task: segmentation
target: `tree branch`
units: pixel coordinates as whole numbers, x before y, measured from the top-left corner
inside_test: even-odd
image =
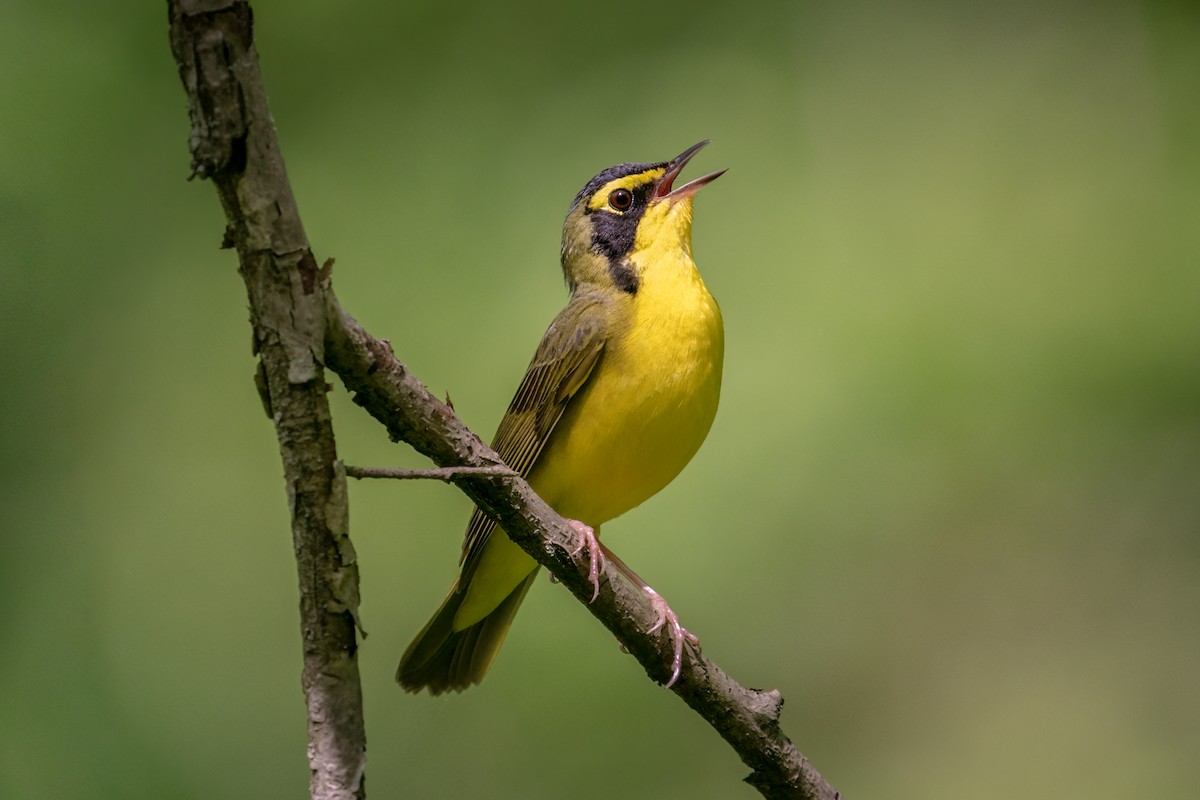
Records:
[[[255,353],[260,357],[257,380],[268,414],[274,421],[283,464],[299,580],[303,656],[302,684],[307,700],[311,797],[322,800],[364,798],[365,738],[355,630],[358,601],[358,571],[348,533],[348,511],[344,473],[335,467],[337,458],[323,366],[325,290],[298,215],[270,117],[253,44],[251,11],[247,3],[206,0],[169,0],[170,40],[188,98],[193,174],[215,181],[227,219],[225,246],[236,246],[249,301]]]
[[[628,583],[618,571],[604,569],[598,598],[591,603],[593,588],[587,578],[586,552],[576,561],[569,554],[577,535],[521,478],[480,475],[465,471],[452,479],[456,485],[500,524],[513,540],[564,584],[645,668],[649,677],[660,684],[669,679],[673,645],[665,633],[645,634],[657,618],[639,588]],[[392,441],[406,441],[442,467],[474,467],[490,469],[501,463],[499,457],[459,421],[450,407],[435,397],[395,357],[388,343],[371,336],[339,306],[331,287],[326,285],[327,318],[326,360],[353,395],[353,400],[385,426]],[[803,798],[807,800],[833,800],[840,796],[780,730],[779,721],[783,700],[777,691],[765,692],[741,686],[704,655],[685,645],[688,653],[678,682],[671,688],[732,746],[753,772],[745,779],[768,798]]]
[[[258,73],[248,4],[237,0],[170,0],[173,46],[190,103],[194,173],[216,181],[230,223],[226,240],[237,246],[250,300],[266,400],[276,424],[285,467],[300,574],[305,652],[304,685],[308,698],[313,797],[362,796],[362,759],[365,745],[355,651],[353,612],[357,604],[357,572],[346,534],[344,486],[338,471],[321,364],[337,372],[359,405],[384,425],[393,441],[406,441],[448,472],[449,478],[502,526],[509,536],[586,604],[593,597],[585,566],[567,554],[575,542],[576,533],[455,416],[452,409],[429,393],[394,356],[388,344],[367,334],[339,305],[331,288],[329,268],[317,270],[286,178]],[[780,730],[781,695],[742,687],[706,657],[689,647],[680,679],[671,689],[719,732],[753,771],[747,780],[766,797],[832,800],[839,797]],[[666,634],[646,635],[656,618],[640,590],[606,569],[596,601],[587,606],[660,684],[668,678],[672,649]]]

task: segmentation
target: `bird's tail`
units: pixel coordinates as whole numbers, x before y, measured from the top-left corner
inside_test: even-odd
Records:
[[[454,630],[453,620],[466,594],[466,586],[456,582],[437,611],[409,646],[402,657],[396,675],[397,682],[407,691],[415,693],[426,687],[434,696],[447,691],[461,691],[481,681],[493,662],[506,636],[515,614],[537,574],[536,568],[497,607],[481,620],[462,630]]]

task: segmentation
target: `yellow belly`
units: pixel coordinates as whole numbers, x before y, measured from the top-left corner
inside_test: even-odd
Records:
[[[561,514],[596,527],[643,503],[673,480],[699,449],[714,419],[719,399],[723,351],[723,334],[719,310],[696,275],[695,296],[685,303],[674,297],[670,306],[657,307],[651,298],[638,297],[635,320],[624,337],[607,348],[597,373],[564,414],[528,479],[535,490]]]
[[[572,400],[528,476],[531,487],[561,515],[597,527],[639,505],[665,487],[684,468],[702,444],[713,421],[719,401],[724,342],[721,314],[685,250],[679,252],[678,263],[656,263],[655,280],[646,280],[630,305],[631,314],[618,322],[621,329],[608,339],[602,359],[583,389]],[[498,530],[491,535],[455,619],[455,629],[466,628],[492,611],[538,564]]]
[[[671,482],[694,456],[712,425],[721,391],[721,363],[726,344],[720,311],[687,255],[680,253],[679,264],[667,265],[644,281],[634,300],[623,334],[610,339],[595,373],[560,420],[529,476],[529,484],[560,514],[596,527],[637,506]]]

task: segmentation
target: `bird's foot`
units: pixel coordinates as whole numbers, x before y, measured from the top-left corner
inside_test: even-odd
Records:
[[[670,679],[664,684],[666,688],[672,687],[681,675],[683,643],[686,638],[694,647],[699,648],[699,641],[697,637],[681,625],[677,615],[670,608],[666,600],[654,590],[648,586],[643,585],[644,591],[657,616],[656,622],[648,629],[647,633],[652,634],[661,629],[665,629],[673,645],[673,657],[671,667],[672,671]]]
[[[599,573],[604,560],[600,545],[593,528],[577,520],[563,518],[567,523],[579,536],[578,545],[572,550],[568,551],[570,556],[575,557],[586,549],[588,554],[589,564],[588,580],[593,587],[593,594],[590,602],[594,602],[598,596],[599,590]]]

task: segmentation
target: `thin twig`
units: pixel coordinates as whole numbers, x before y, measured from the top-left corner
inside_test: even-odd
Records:
[[[432,479],[452,483],[461,478],[486,476],[499,477],[521,477],[518,473],[503,465],[483,466],[479,467],[467,466],[414,469],[367,467],[345,465],[346,476],[357,479],[376,478],[403,480]]]

